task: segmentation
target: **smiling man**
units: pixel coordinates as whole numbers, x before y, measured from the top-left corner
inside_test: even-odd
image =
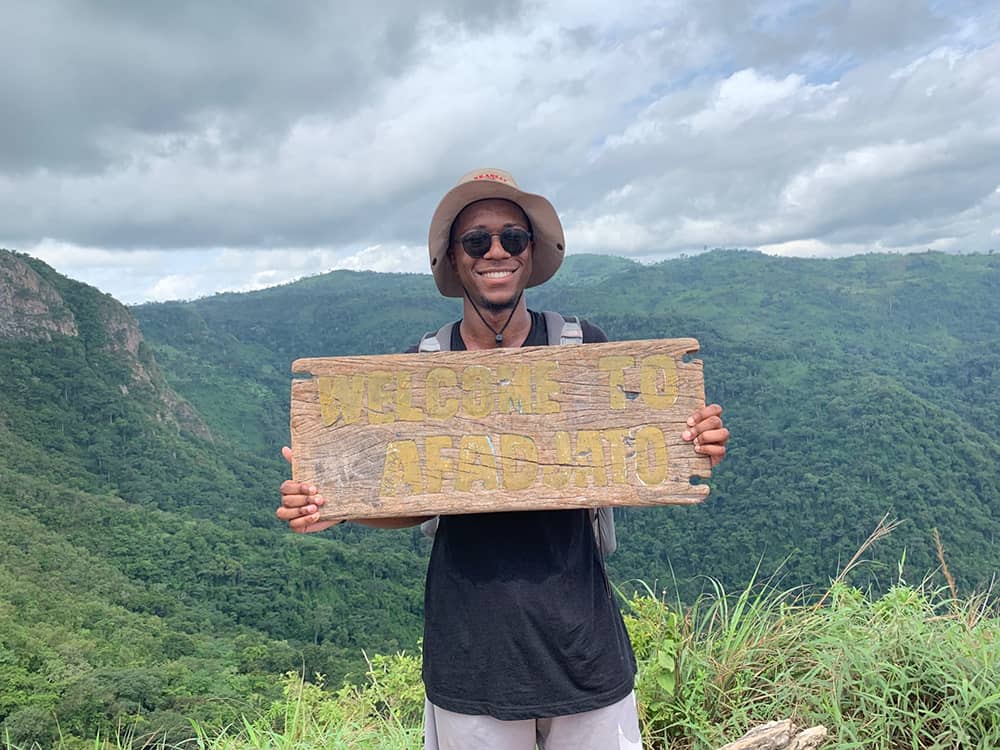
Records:
[[[464,316],[460,326],[465,349],[522,346],[531,331],[533,316],[529,313],[523,294],[525,288],[539,285],[551,278],[561,265],[565,248],[562,226],[554,209],[546,198],[519,191],[512,175],[502,170],[477,170],[468,174],[441,200],[432,218],[429,239],[431,269],[442,295],[464,298]]]
[[[523,295],[524,279],[530,278],[532,269],[531,253],[527,251],[532,241],[530,222],[519,206],[506,200],[485,199],[469,205],[456,218],[451,232],[453,239],[451,245],[460,244],[464,253],[448,253],[448,259],[465,293],[473,303],[476,310],[481,308],[493,314],[517,308]]]
[[[398,528],[429,522],[436,528],[426,581],[423,679],[426,687],[425,746],[428,750],[607,750],[639,750],[641,743],[634,693],[635,659],[607,577],[589,509],[469,514],[428,518],[367,519],[358,522],[382,528]],[[493,169],[470,172],[442,199],[433,216],[429,237],[430,264],[438,288],[444,296],[463,298],[463,319],[422,340],[420,350],[469,350],[548,345],[550,316],[528,309],[523,291],[546,281],[559,269],[566,249],[561,222],[548,199],[521,191],[509,172]],[[282,503],[276,514],[297,532],[322,531],[337,522],[319,521],[318,509],[325,501],[311,485],[286,480],[281,487]],[[724,456],[729,433],[722,425],[720,406],[712,404],[693,413],[682,436],[716,465]],[[582,344],[608,341],[601,329],[581,320]]]

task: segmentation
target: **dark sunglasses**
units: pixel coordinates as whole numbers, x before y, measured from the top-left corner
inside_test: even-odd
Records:
[[[524,252],[532,239],[532,234],[524,229],[508,227],[497,233],[493,233],[483,230],[471,230],[457,239],[461,244],[465,253],[472,258],[481,258],[489,252],[494,235],[499,237],[501,246],[510,256],[515,256]]]

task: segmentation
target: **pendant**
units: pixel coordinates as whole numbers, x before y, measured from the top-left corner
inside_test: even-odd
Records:
[[[501,334],[496,334],[496,335],[495,339],[497,344],[502,344],[503,340],[503,335]]]

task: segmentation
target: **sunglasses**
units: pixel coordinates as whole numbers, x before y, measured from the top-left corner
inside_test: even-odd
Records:
[[[488,253],[492,245],[492,237],[499,237],[501,246],[510,256],[515,256],[524,252],[532,239],[532,234],[524,229],[508,227],[497,233],[493,233],[483,230],[470,230],[457,239],[461,244],[465,253],[472,258],[482,258]]]

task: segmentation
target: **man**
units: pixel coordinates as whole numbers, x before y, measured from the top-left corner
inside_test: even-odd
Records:
[[[636,749],[641,746],[633,689],[636,662],[607,578],[588,510],[556,510],[444,516],[439,519],[426,580],[423,678],[426,686],[425,737],[427,750],[530,750],[537,745],[545,750]],[[563,229],[548,199],[519,190],[511,174],[497,169],[469,172],[441,201],[432,219],[429,240],[431,270],[442,295],[463,298],[463,319],[451,330],[451,350],[547,345],[546,317],[528,309],[523,290],[545,282],[560,268],[564,252]],[[310,485],[287,481],[281,487],[282,503],[276,514],[297,532],[321,531],[336,523],[317,519],[323,499]],[[722,408],[714,404],[693,412],[682,436],[715,464],[722,460],[729,435],[721,420]],[[401,528],[427,521],[424,517],[359,520],[379,528]],[[582,321],[584,343],[607,341],[601,329]]]

